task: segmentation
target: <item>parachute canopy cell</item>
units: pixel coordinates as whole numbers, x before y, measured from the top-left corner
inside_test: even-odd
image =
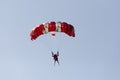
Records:
[[[51,21],[53,22],[49,22],[38,25],[34,28],[32,30],[30,33],[31,40],[35,40],[36,38],[40,36],[48,33],[49,32],[62,32],[68,35],[68,36],[75,37],[75,31],[73,26],[72,25],[65,22],[57,22]]]

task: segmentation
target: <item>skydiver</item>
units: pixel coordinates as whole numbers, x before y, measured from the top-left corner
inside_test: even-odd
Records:
[[[54,66],[56,62],[59,64],[58,55],[59,57],[59,52],[57,50],[57,54],[54,54],[52,51],[52,56],[54,60]]]

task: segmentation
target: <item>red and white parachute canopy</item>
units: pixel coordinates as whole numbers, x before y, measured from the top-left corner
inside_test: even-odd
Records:
[[[72,25],[65,22],[57,22],[51,21],[53,22],[49,22],[41,24],[32,29],[32,31],[30,33],[31,40],[35,40],[36,38],[40,36],[48,33],[49,32],[62,32],[68,35],[68,36],[75,37],[75,33],[74,28]],[[54,33],[53,36],[55,36]]]

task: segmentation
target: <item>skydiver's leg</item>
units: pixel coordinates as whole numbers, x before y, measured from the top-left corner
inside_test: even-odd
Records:
[[[56,62],[54,59],[54,67]]]
[[[59,60],[57,60],[57,62],[60,66]]]

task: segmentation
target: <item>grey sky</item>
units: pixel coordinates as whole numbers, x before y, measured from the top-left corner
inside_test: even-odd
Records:
[[[1,35],[0,44],[0,80],[119,80],[120,70],[120,32],[120,0],[58,0],[19,0],[1,0],[0,3],[0,37]],[[76,33],[76,38],[71,38],[63,34],[57,34],[55,40],[48,34],[40,37],[35,41],[30,41],[29,34],[32,28],[39,24],[43,23],[49,21],[65,21],[74,25]],[[51,55],[51,51],[52,49],[55,53],[58,49],[60,52],[60,66],[56,65],[54,68],[53,61]]]

